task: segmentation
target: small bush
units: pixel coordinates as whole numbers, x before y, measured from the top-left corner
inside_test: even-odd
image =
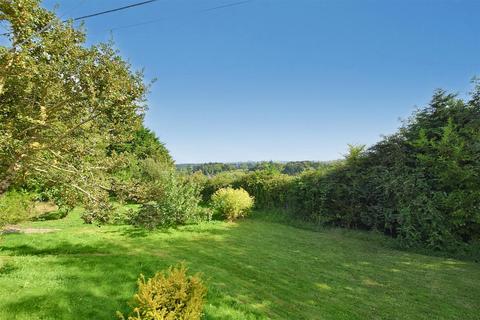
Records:
[[[161,193],[156,200],[143,204],[141,207],[130,220],[131,224],[140,226],[151,229],[158,227],[166,227],[183,224],[189,221],[194,221],[198,220],[199,203],[200,201],[199,186],[185,177],[179,175],[173,172],[168,172],[158,184],[161,189]]]
[[[33,215],[33,205],[32,198],[29,194],[15,191],[11,191],[0,197],[0,226],[12,223],[18,223],[30,219]]]
[[[201,318],[205,295],[207,291],[199,275],[188,276],[186,267],[183,265],[176,267],[170,267],[167,274],[160,272],[156,274],[151,278],[146,281],[142,274],[138,281],[138,292],[134,297],[133,311],[127,320],[171,320],[182,319],[196,320]],[[121,313],[117,312],[120,319],[125,319]]]
[[[254,204],[254,198],[249,195],[248,192],[241,188],[239,189],[235,189],[228,187],[217,190],[213,195],[211,199],[212,206],[216,212],[229,220],[233,220],[237,218],[242,217],[248,214]]]
[[[214,212],[213,212],[212,208],[208,207],[200,206],[199,205],[197,213],[193,222],[197,222],[210,221],[212,220]]]
[[[169,227],[174,226],[179,223],[177,223],[177,219],[174,214],[172,214],[163,208],[162,205],[156,202],[150,202],[141,205],[140,209],[136,212],[130,211],[132,215],[128,221],[130,224],[148,229],[154,229],[160,227]]]

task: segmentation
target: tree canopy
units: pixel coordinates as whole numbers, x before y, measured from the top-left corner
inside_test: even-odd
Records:
[[[105,173],[122,157],[116,152],[111,152],[110,146],[133,140],[141,128],[146,107],[145,96],[147,89],[140,72],[134,72],[129,64],[122,59],[111,43],[102,43],[90,46],[85,45],[85,33],[80,29],[74,28],[72,22],[63,22],[52,12],[40,7],[39,0],[20,0],[16,1],[0,0],[0,21],[9,27],[10,32],[7,36],[8,45],[0,47],[0,196],[12,185],[18,184],[30,179],[36,179],[57,186],[65,196],[82,199],[93,208],[105,207],[109,180]]]

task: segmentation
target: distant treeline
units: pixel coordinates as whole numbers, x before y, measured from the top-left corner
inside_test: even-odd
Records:
[[[188,173],[201,172],[208,176],[215,175],[224,172],[240,170],[243,171],[256,171],[265,170],[291,175],[296,175],[308,170],[317,170],[329,166],[338,161],[291,161],[287,162],[269,161],[262,161],[258,162],[251,161],[247,162],[223,163],[217,162],[194,164],[176,164],[177,170]]]

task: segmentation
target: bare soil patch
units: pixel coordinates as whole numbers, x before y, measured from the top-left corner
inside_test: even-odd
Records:
[[[61,229],[53,228],[24,228],[19,226],[13,225],[9,225],[4,227],[4,228],[0,230],[0,234],[24,233],[28,234],[45,233],[55,232],[60,230]]]

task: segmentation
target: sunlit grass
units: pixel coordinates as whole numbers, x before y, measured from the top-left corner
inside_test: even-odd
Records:
[[[205,311],[205,319],[478,319],[480,300],[480,264],[408,253],[394,250],[354,232],[347,233],[334,230],[310,231],[253,218],[236,223],[213,222],[162,231],[148,232],[127,226],[105,226],[83,225],[77,212],[62,220],[28,223],[29,227],[56,228],[61,230],[53,233],[3,235],[0,242],[0,319],[114,319],[116,310],[128,312],[128,303],[136,290],[136,279],[140,273],[150,276],[172,264],[185,261],[192,272],[201,272],[209,289]]]

